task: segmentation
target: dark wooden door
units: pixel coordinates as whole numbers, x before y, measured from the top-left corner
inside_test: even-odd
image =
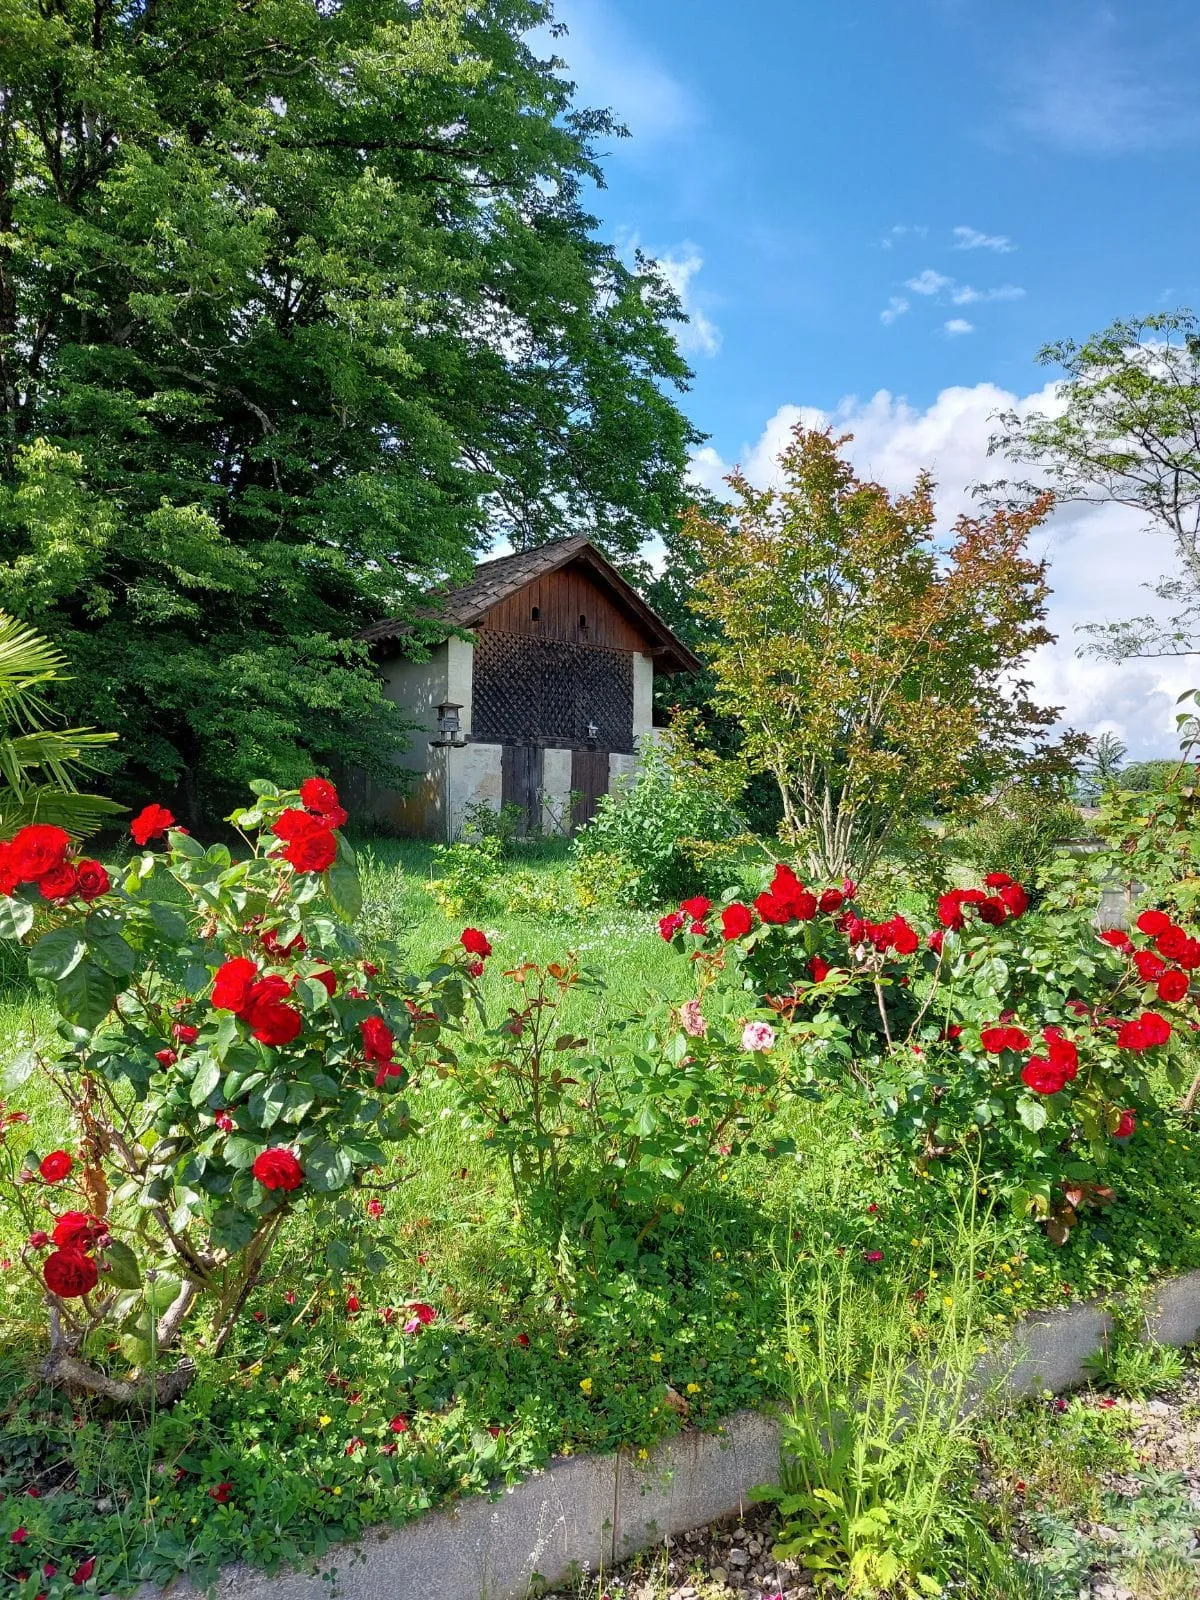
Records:
[[[576,803],[572,816],[573,830],[582,826],[594,816],[600,797],[608,791],[609,781],[609,753],[607,749],[589,749],[576,749],[572,753],[571,789],[578,792],[581,797]]]
[[[541,747],[533,743],[505,744],[502,750],[502,805],[517,805],[521,810],[523,819],[519,826],[519,832],[526,833],[536,830],[541,820],[541,794],[543,780]]]

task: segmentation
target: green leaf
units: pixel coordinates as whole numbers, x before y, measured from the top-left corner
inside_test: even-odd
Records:
[[[25,936],[33,927],[35,918],[34,908],[29,902],[5,895],[0,895],[0,938],[17,941]]]
[[[284,1082],[277,1080],[257,1089],[250,1097],[248,1105],[249,1116],[265,1130],[271,1128],[281,1115],[286,1101],[288,1087]]]
[[[253,1070],[248,1070],[244,1063],[232,1067],[226,1074],[223,1097],[227,1105],[231,1104],[250,1091],[265,1078],[265,1073],[261,1071],[255,1058]],[[232,1058],[235,1052],[231,1050],[228,1055]]]
[[[224,1205],[217,1209],[213,1216],[210,1232],[210,1242],[213,1247],[234,1254],[244,1249],[255,1233],[258,1223],[254,1216],[234,1206]]]
[[[351,1158],[348,1151],[323,1141],[314,1145],[302,1154],[302,1162],[306,1180],[317,1192],[332,1192],[344,1187],[350,1178],[352,1170]]]
[[[150,904],[151,919],[158,932],[171,944],[184,944],[190,939],[190,932],[186,919],[175,907],[156,902]]]
[[[289,1084],[282,1112],[282,1120],[293,1125],[300,1122],[316,1098],[316,1092],[312,1084],[306,1081],[299,1081]]]
[[[317,1011],[329,1004],[330,997],[325,985],[312,978],[299,978],[294,985],[294,991],[304,1010],[310,1012]]]
[[[114,976],[124,977],[132,973],[137,963],[135,952],[112,921],[106,918],[89,917],[83,927],[89,952],[97,963]]]
[[[116,998],[116,984],[111,975],[90,961],[83,961],[68,971],[67,975],[56,983],[55,991],[58,1008],[65,1018],[79,1027],[91,1030],[99,1026],[109,1013]]]
[[[1032,1132],[1038,1132],[1045,1126],[1049,1119],[1049,1114],[1045,1105],[1041,1100],[1026,1099],[1020,1101],[1017,1108],[1018,1118],[1024,1126]]]
[[[16,1088],[30,1077],[38,1063],[38,1057],[34,1050],[26,1049],[17,1053],[9,1063],[4,1076],[4,1085],[8,1089]]]
[[[68,927],[61,927],[45,934],[33,945],[29,957],[29,969],[33,975],[54,980],[61,980],[78,967],[85,957],[87,948],[83,939],[77,931]]]
[[[198,1108],[204,1105],[219,1085],[221,1078],[221,1070],[219,1064],[210,1056],[205,1056],[198,1067],[190,1088],[189,1099],[192,1106]]]
[[[361,913],[362,905],[361,887],[354,852],[347,841],[339,834],[337,856],[333,865],[325,875],[329,898],[338,916],[346,923],[353,923]]]
[[[109,1265],[111,1281],[121,1288],[129,1290],[137,1289],[141,1282],[141,1274],[136,1255],[128,1245],[122,1241],[109,1239],[103,1256]]]
[[[224,1158],[228,1165],[240,1170],[248,1169],[261,1151],[261,1141],[250,1139],[235,1133],[226,1140],[223,1152]]]

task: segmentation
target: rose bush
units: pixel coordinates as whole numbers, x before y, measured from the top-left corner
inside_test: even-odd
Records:
[[[1081,1206],[1110,1199],[1118,1144],[1131,1138],[1150,1103],[1149,1073],[1156,1070],[1181,1083],[1195,1029],[1192,974],[1200,965],[1200,942],[1159,909],[1143,912],[1132,935],[1092,927],[1096,887],[1071,861],[1050,872],[1044,904],[1032,915],[1025,889],[1004,872],[990,873],[981,887],[953,890],[938,899],[935,927],[920,933],[901,915],[873,923],[858,914],[853,883],[809,890],[785,864],[753,905],[690,900],[659,922],[662,935],[693,958],[702,980],[773,1012],[807,1082],[847,1087],[864,1099],[919,1170],[970,1152],[995,1192],[1018,1212],[1043,1218],[1053,1238],[1065,1243]]]
[[[705,971],[696,997],[677,1008],[660,1005],[619,1021],[591,1040],[562,1029],[557,1013],[572,991],[600,992],[602,983],[570,957],[544,966],[526,963],[504,975],[511,985],[503,1019],[492,1022],[481,1012],[481,1027],[441,1041],[439,1073],[452,1083],[464,1123],[505,1160],[521,1214],[537,1235],[551,1243],[559,1259],[581,1241],[613,1261],[628,1258],[668,1209],[680,1210],[679,1192],[716,1157],[744,1150],[780,1153],[791,1144],[768,1131],[780,1097],[781,1063],[788,1050],[768,1021],[753,1010],[748,1024],[745,997],[720,988]],[[484,955],[482,935],[470,929],[462,936],[469,953]]]
[[[247,846],[235,856],[223,843],[203,848],[157,803],[135,817],[130,832],[141,849],[116,885],[98,862],[73,859],[68,836],[56,827],[26,826],[0,847],[0,934],[26,947],[30,973],[48,988],[60,1014],[61,1049],[52,1061],[25,1056],[21,1072],[40,1066],[67,1102],[76,1136],[72,1149],[16,1154],[10,1123],[3,1143],[7,1197],[27,1226],[21,1262],[46,1294],[52,1328],[48,1377],[127,1399],[131,1387],[87,1364],[87,1354],[116,1342],[135,1367],[177,1342],[188,1316],[205,1302],[208,1341],[219,1347],[228,1336],[292,1208],[315,1210],[329,1265],[348,1268],[359,1250],[357,1188],[381,1185],[389,1147],[412,1131],[404,1083],[462,1011],[476,958],[459,948],[423,978],[404,977],[365,960],[350,926],[359,907],[355,857],[339,831],[346,818],[332,783],[315,777],[291,793],[259,782],[254,804],[229,818]],[[175,1393],[189,1375],[185,1366],[161,1380]]]

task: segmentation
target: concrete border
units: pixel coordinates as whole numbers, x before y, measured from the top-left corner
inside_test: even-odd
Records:
[[[221,1600],[463,1600],[526,1600],[583,1572],[605,1568],[665,1538],[743,1511],[751,1487],[778,1477],[779,1427],[774,1418],[740,1411],[713,1435],[690,1430],[659,1444],[642,1464],[627,1450],[614,1455],[564,1458],[492,1498],[474,1497],[395,1529],[376,1530],[321,1560],[312,1572],[291,1571],[272,1577],[244,1565],[226,1569],[213,1592]],[[1085,1361],[1100,1350],[1113,1322],[1100,1302],[1029,1316],[982,1366],[1013,1397],[1077,1387],[1086,1379]],[[1146,1332],[1164,1344],[1181,1345],[1200,1339],[1200,1270],[1161,1283],[1147,1300],[1144,1318]],[[197,1590],[182,1582],[167,1591],[176,1600],[197,1600]],[[136,1600],[154,1600],[163,1593],[155,1586],[142,1586]]]

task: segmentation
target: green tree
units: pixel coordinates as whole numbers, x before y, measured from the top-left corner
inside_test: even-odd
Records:
[[[1185,655],[1200,652],[1200,320],[1185,309],[1117,322],[1081,343],[1068,339],[1046,346],[1038,355],[1042,363],[1061,367],[1065,375],[1058,391],[1062,406],[1051,413],[1005,414],[990,450],[1043,471],[1058,500],[1127,505],[1145,516],[1147,531],[1169,534],[1178,568],[1148,587],[1176,613],[1165,622],[1154,614],[1086,625],[1091,652],[1115,661],[1135,657]]]
[[[71,656],[73,709],[121,732],[129,786],[177,789],[189,817],[264,769],[287,783],[321,762],[384,768],[398,730],[355,632],[380,615],[414,616],[431,581],[464,576],[474,555],[498,534],[523,545],[582,528],[620,557],[675,514],[691,431],[670,395],[689,377],[671,335],[680,305],[651,262],[628,267],[598,237],[582,201],[584,184],[602,181],[595,143],[621,131],[606,113],[576,110],[559,61],[538,56],[530,32],[553,20],[543,0],[350,0],[324,7],[307,0],[184,0],[120,8],[89,0],[0,0],[0,603],[45,631]]]
[[[1051,779],[1069,771],[1081,740],[1050,741],[1056,711],[1033,703],[1024,670],[1029,652],[1052,639],[1044,624],[1045,566],[1027,555],[1028,536],[1050,509],[1049,495],[1029,507],[958,520],[948,545],[935,539],[932,481],[923,474],[911,494],[892,497],[879,485],[858,480],[829,433],[798,429],[780,459],[784,487],[759,491],[739,472],[728,478],[736,500],[730,515],[712,519],[689,511],[684,528],[704,560],[694,604],[721,632],[711,656],[718,709],[736,717],[744,733],[741,757],[749,770],[771,774],[780,790],[784,836],[822,880],[868,871],[890,840],[933,812],[963,812],[974,798],[997,793],[1019,780]]]
[[[96,770],[96,751],[112,743],[115,736],[85,728],[59,728],[44,692],[65,679],[66,660],[61,653],[33,630],[0,611],[0,836],[8,837],[19,828],[32,822],[60,826],[77,840],[92,834],[121,808],[106,798],[79,790],[80,779]]]

